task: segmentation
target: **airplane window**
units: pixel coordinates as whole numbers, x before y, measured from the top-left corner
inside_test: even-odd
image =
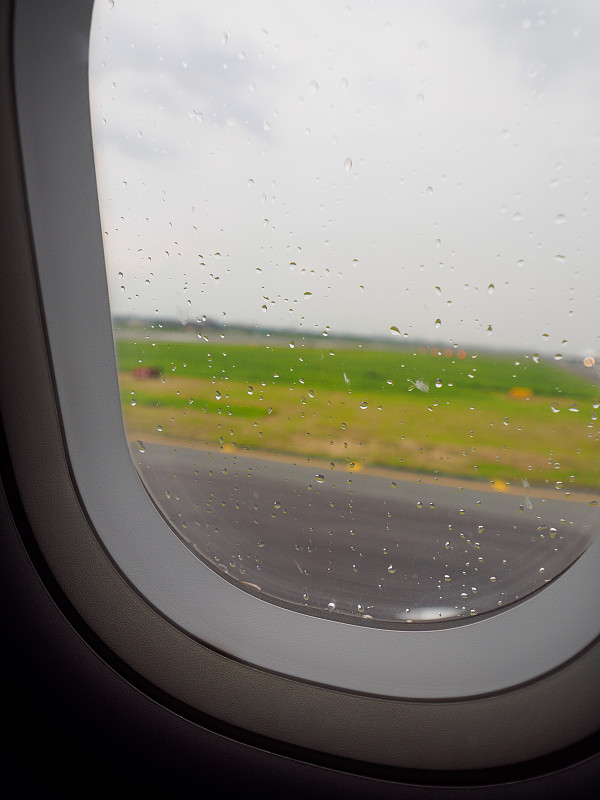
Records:
[[[93,134],[123,416],[134,462],[157,507],[188,547],[227,579],[254,595],[315,615],[371,625],[445,622],[495,611],[547,585],[585,552],[597,529],[600,384],[597,314],[600,276],[594,264],[600,112],[593,100],[598,54],[582,33],[596,9],[577,3],[335,3],[190,3],[95,3],[92,27],[90,71]]]
[[[371,774],[410,768],[424,781],[441,770],[481,770],[537,761],[554,770],[563,750],[597,732],[600,713],[598,587],[600,544],[595,533],[596,356],[593,316],[597,278],[592,268],[596,123],[590,88],[594,73],[596,13],[591,5],[430,4],[390,5],[335,7],[316,20],[309,4],[284,16],[256,4],[250,20],[242,6],[181,7],[163,19],[158,8],[101,2],[92,21],[91,82],[87,64],[92,1],[68,0],[59,9],[21,0],[10,8],[4,114],[8,269],[3,271],[1,412],[10,463],[10,494],[43,582],[89,645],[121,675],[179,715],[259,745]]]

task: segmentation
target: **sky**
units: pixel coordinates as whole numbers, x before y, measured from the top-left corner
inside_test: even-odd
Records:
[[[366,336],[565,355],[600,354],[600,101],[600,5],[581,0],[554,3],[463,0],[408,0],[267,2],[95,0],[90,51],[90,98],[101,215],[111,303],[114,315],[177,318],[184,322],[206,317],[225,324]]]

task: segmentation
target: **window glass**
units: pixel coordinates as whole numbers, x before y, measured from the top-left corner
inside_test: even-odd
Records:
[[[228,580],[269,600],[320,615],[369,624],[439,622],[496,610],[544,586],[580,556],[597,531],[598,453],[600,272],[596,269],[600,119],[595,93],[600,56],[594,42],[600,10],[587,3],[355,2],[102,3],[95,3],[90,58],[92,125],[124,423],[134,461],[153,500],[181,539]]]

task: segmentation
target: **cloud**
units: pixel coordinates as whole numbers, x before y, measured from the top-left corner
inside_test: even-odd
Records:
[[[477,24],[485,30],[493,46],[503,55],[514,54],[518,59],[522,78],[531,82],[539,91],[554,84],[573,80],[581,82],[593,90],[597,88],[599,76],[600,58],[597,46],[597,35],[600,23],[600,6],[585,0],[565,0],[551,4],[543,0],[524,0],[520,2],[482,3],[475,0],[468,0],[457,7],[465,22]]]
[[[215,34],[215,28],[210,19],[205,19],[201,7],[181,8],[181,13],[171,15],[167,27],[163,18],[159,24],[147,13],[145,4],[137,8],[132,4],[123,11],[118,25],[111,27],[105,46],[108,68],[95,76],[108,106],[111,93],[120,92],[120,102],[134,109],[149,109],[174,121],[172,139],[177,139],[181,132],[181,122],[191,116],[209,126],[239,125],[253,135],[268,141],[271,137],[263,125],[268,115],[268,105],[262,99],[280,91],[286,80],[285,70],[273,71],[259,51],[256,37],[238,37],[235,47],[229,44],[225,33]],[[169,151],[177,149],[173,140]],[[252,87],[261,87],[258,92],[252,92]]]
[[[597,238],[594,222],[600,210],[594,187],[599,152],[600,114],[593,96],[599,57],[591,46],[600,16],[591,3],[562,4],[544,16],[540,3],[427,2],[324,5],[308,2],[299,4],[181,4],[166,10],[150,4],[124,4],[116,25],[95,46],[95,90],[107,125],[97,125],[99,150],[104,149],[105,224],[116,259],[141,275],[152,256],[152,298],[143,281],[126,310],[154,311],[157,296],[165,315],[181,303],[181,286],[202,312],[255,324],[294,325],[383,334],[399,323],[411,336],[512,345],[525,342],[552,347],[566,338],[573,349],[595,338],[600,276],[594,262]],[[199,268],[198,253],[206,255],[206,269]],[[135,222],[151,219],[143,229]]]

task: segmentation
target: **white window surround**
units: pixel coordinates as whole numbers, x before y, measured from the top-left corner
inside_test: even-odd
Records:
[[[193,643],[202,643],[232,665],[256,667],[257,681],[276,681],[276,676],[292,677],[298,697],[318,686],[333,689],[331,702],[356,693],[379,738],[410,725],[431,750],[420,757],[415,747],[407,759],[388,744],[380,748],[386,763],[425,768],[451,764],[443,721],[446,707],[455,733],[462,731],[466,752],[461,768],[507,763],[565,746],[600,727],[600,706],[597,694],[590,695],[590,681],[576,681],[576,665],[589,677],[600,665],[600,652],[596,644],[600,631],[599,597],[600,543],[597,539],[570,568],[544,588],[502,611],[456,624],[392,630],[342,623],[288,610],[248,594],[221,577],[185,547],[157,511],[140,482],[128,452],[121,415],[98,211],[87,95],[87,38],[91,5],[71,0],[55,6],[20,0],[16,4],[14,49],[18,121],[41,304],[64,440],[73,481],[90,526],[117,569],[134,588],[132,603],[144,602]],[[505,695],[507,711],[511,702],[539,716],[540,739],[529,743],[507,723],[505,731],[496,731],[496,745],[477,737],[490,721],[487,699]],[[330,751],[356,758],[371,758],[362,741],[350,745],[343,715],[329,721]],[[89,597],[79,605],[98,634],[110,638],[110,624]],[[586,708],[586,718],[560,726],[560,717]],[[555,701],[568,706],[546,710],[549,689],[557,694]],[[78,574],[76,591],[85,592],[86,575]],[[260,731],[273,736],[273,728],[263,721]],[[453,702],[467,709],[459,720]],[[301,744],[311,747],[308,727]],[[178,695],[165,676],[165,690]],[[175,650],[160,657],[176,658]],[[76,562],[69,569],[77,577]]]

